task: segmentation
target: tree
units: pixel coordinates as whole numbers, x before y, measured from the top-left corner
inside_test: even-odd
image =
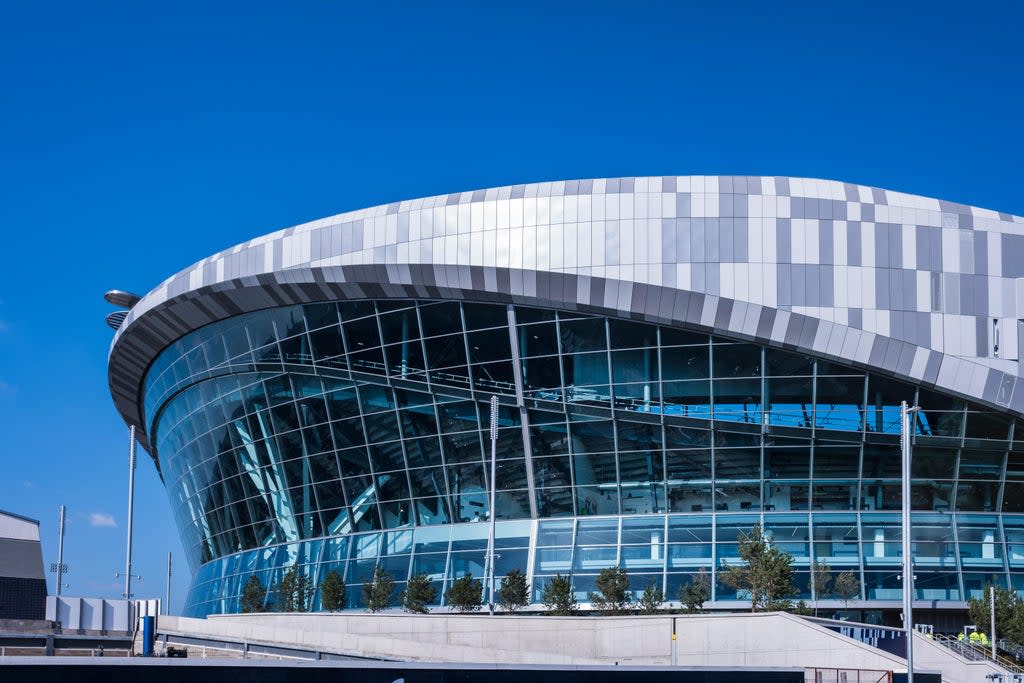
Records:
[[[378,564],[374,570],[371,580],[363,584],[362,591],[364,604],[369,611],[378,612],[390,608],[392,604],[395,583],[390,573]]]
[[[792,609],[793,613],[802,616],[816,616],[816,609],[812,609],[805,600],[801,599]]]
[[[1006,638],[1016,643],[1024,643],[1024,602],[1013,590],[996,586],[995,593],[996,638]],[[990,629],[991,617],[991,602],[990,591],[993,583],[986,583],[982,597],[973,598],[968,601],[968,609],[969,619],[977,626],[978,630],[986,632]]]
[[[285,612],[308,612],[308,602],[311,592],[309,579],[296,565],[292,565],[286,570],[274,591],[276,598],[275,605],[276,611]]]
[[[529,605],[530,601],[530,588],[525,574],[517,569],[512,569],[501,580],[498,593],[498,602],[503,609],[510,612],[514,612]]]
[[[848,605],[849,601],[860,596],[861,586],[860,581],[855,572],[848,570],[839,574],[834,580],[832,590],[836,596],[843,600],[844,604],[844,609],[848,609]]]
[[[622,567],[608,567],[601,570],[595,581],[597,591],[588,593],[588,599],[596,609],[609,614],[621,614],[630,606],[631,602],[629,588],[629,579],[628,572]]]
[[[454,580],[445,594],[446,603],[461,612],[471,612],[480,610],[483,604],[483,586],[481,581],[473,578],[472,574],[467,571],[461,578]]]
[[[684,605],[688,613],[697,613],[703,611],[703,604],[711,597],[711,582],[710,577],[704,568],[700,568],[699,572],[691,579],[690,583],[680,586],[678,597],[679,601]]]
[[[428,605],[434,602],[437,596],[437,588],[430,580],[426,573],[418,573],[410,578],[400,597],[401,606],[408,612],[424,614],[429,612]]]
[[[347,604],[346,585],[340,574],[335,569],[328,573],[320,584],[321,600],[321,605],[325,610],[332,611],[336,611],[344,609]]]
[[[646,586],[638,601],[638,606],[642,613],[647,614],[652,614],[656,613],[664,602],[664,594],[660,586],[659,587],[656,580],[652,579]]]
[[[793,556],[773,545],[765,535],[760,524],[756,524],[749,534],[741,533],[739,539],[739,554],[743,564],[733,566],[723,559],[722,565],[721,580],[727,585],[750,594],[751,611],[775,611],[787,609],[792,604],[789,598],[797,593],[793,583]]]
[[[560,616],[572,615],[576,612],[577,606],[570,579],[557,573],[545,586],[542,595],[542,602],[552,614]]]
[[[260,579],[255,574],[250,576],[244,586],[240,601],[240,609],[242,613],[253,613],[265,611],[266,591]]]
[[[832,594],[832,591],[834,582],[830,566],[826,560],[814,560],[811,565],[811,574],[815,600],[814,615],[818,616],[818,602]]]

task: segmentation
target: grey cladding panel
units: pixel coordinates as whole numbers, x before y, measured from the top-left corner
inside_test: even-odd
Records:
[[[802,349],[856,347],[850,362],[882,361],[895,374],[908,372],[909,343],[928,351],[923,380],[960,395],[964,383],[941,384],[940,369],[946,344],[954,343],[961,363],[970,363],[969,345],[989,354],[991,317],[1008,317],[1004,293],[1013,291],[1012,278],[1024,277],[1024,222],[1014,216],[852,184],[781,177],[667,177],[567,181],[469,191],[355,211],[267,235],[206,259],[168,279],[138,302],[118,331],[110,355],[110,386],[125,419],[141,426],[136,398],[148,364],[169,342],[205,324],[246,311],[329,298],[379,296],[482,298],[515,296],[517,301],[712,326],[720,332]],[[550,235],[570,233],[598,240],[577,254],[569,243],[551,247]],[[1006,382],[973,382],[990,405],[995,391],[1009,404]],[[468,232],[482,240],[483,249],[447,245],[448,236],[464,241]],[[446,222],[452,211],[476,221],[453,232]],[[835,324],[826,337],[817,341],[818,318]],[[635,234],[630,245],[621,242],[627,220]],[[552,222],[550,230],[533,228],[539,215]],[[509,247],[501,256],[494,244],[500,236]],[[528,225],[536,244],[523,245],[526,229]],[[859,342],[861,327],[874,345]],[[573,228],[553,229],[560,220]],[[508,268],[513,258],[524,267]],[[916,291],[926,282],[930,292]]]

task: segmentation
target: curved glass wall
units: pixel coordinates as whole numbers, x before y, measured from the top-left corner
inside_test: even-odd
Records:
[[[532,573],[536,593],[554,572],[570,573],[581,597],[600,568],[617,563],[628,568],[637,587],[654,577],[672,596],[680,582],[735,555],[737,534],[760,521],[796,558],[799,581],[806,589],[811,552],[839,571],[854,570],[862,576],[866,600],[899,600],[899,401],[917,403],[912,500],[919,599],[960,601],[993,576],[1024,589],[1024,522],[1011,513],[1024,513],[1024,431],[1006,417],[919,387],[783,350],[634,321],[495,304],[445,301],[355,301],[269,309],[209,325],[177,341],[157,358],[146,377],[144,403],[151,439],[197,579],[187,605],[190,615],[235,609],[239,576],[299,562],[315,577],[328,565],[343,567],[353,591],[379,560],[401,580],[411,572],[426,571],[439,583],[467,568],[479,576],[488,517],[488,400],[496,394],[500,401],[496,517],[510,542],[508,556]],[[716,585],[715,601],[738,598]]]

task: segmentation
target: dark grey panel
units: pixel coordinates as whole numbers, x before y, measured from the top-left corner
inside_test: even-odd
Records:
[[[25,540],[0,538],[0,577],[9,577],[33,579],[45,579],[40,542]]]
[[[1002,274],[1005,277],[1024,277],[1024,235],[1016,235],[1005,234],[1001,235]]]

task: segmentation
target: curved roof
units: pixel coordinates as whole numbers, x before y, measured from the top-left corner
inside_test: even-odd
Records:
[[[1016,358],[1017,278],[1024,277],[1024,218],[903,193],[833,181],[783,177],[671,176],[562,181],[510,186],[403,201],[345,213],[271,233],[210,256],[164,281],[134,305],[117,331],[109,355],[109,385],[117,408],[149,447],[139,398],[146,368],[167,344],[210,322],[258,309],[324,300],[359,298],[462,298],[574,309],[692,327],[801,351],[903,378],[1024,416],[1024,387]],[[998,333],[1011,359],[997,357],[995,320],[1003,320]]]

